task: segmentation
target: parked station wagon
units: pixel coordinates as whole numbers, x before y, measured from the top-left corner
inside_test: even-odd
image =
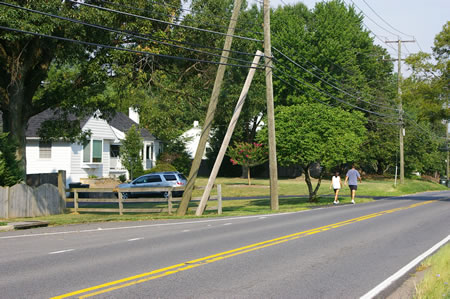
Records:
[[[118,188],[132,188],[171,187],[182,187],[186,185],[187,181],[186,177],[182,173],[174,171],[168,172],[158,172],[144,175],[139,177],[128,183],[123,183],[118,186]],[[150,192],[122,192],[122,198],[140,197],[155,194],[155,192],[148,191]],[[177,191],[173,192],[173,196],[181,197],[184,191]],[[167,192],[163,192],[163,196],[167,196]]]

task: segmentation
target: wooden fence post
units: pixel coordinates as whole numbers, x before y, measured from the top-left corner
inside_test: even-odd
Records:
[[[172,210],[173,206],[171,205],[173,205],[172,200],[172,191],[171,188],[168,192],[168,214],[171,215],[172,215]]]
[[[60,196],[60,208],[62,213],[63,213],[65,208],[66,208],[66,194],[65,187],[66,189],[65,182],[66,171],[62,170],[59,170],[58,173],[58,192]]]
[[[119,206],[119,214],[122,215],[123,215],[123,204],[122,191],[121,193],[119,188],[118,192]]]
[[[219,184],[217,185],[218,201],[218,215],[221,215],[222,213],[222,197],[221,184]]]
[[[74,189],[74,213],[77,214],[78,214],[78,193],[77,189]]]

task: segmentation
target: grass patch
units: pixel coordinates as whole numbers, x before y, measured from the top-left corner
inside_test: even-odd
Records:
[[[0,222],[0,226],[5,226],[9,223],[6,222]]]
[[[248,187],[246,179],[234,178],[217,178],[216,184],[222,184],[222,191],[223,197],[268,197],[266,198],[227,200],[223,201],[223,216],[236,216],[274,213],[270,208],[270,191],[268,179],[252,179],[252,185]],[[329,188],[330,180],[323,180],[318,193],[320,198],[317,203],[308,203],[308,191],[303,177],[293,179],[282,179],[278,180],[279,206],[279,212],[287,212],[298,211],[328,205],[332,205],[334,193]],[[396,196],[426,191],[439,190],[447,190],[446,187],[435,183],[421,180],[405,180],[405,184],[394,187],[393,179],[375,179],[367,180],[363,179],[363,183],[358,186],[356,204],[372,201],[375,196]],[[33,220],[48,221],[51,226],[83,223],[117,221],[134,221],[187,218],[195,218],[195,211],[189,211],[187,216],[181,217],[164,213],[141,214],[137,213],[126,213],[122,216],[117,213],[89,213],[85,212],[77,215],[68,213],[64,214],[33,218]],[[125,203],[125,208],[144,208],[163,207],[167,208],[167,204],[143,203]],[[341,190],[339,199],[341,204],[350,203],[348,186]],[[118,203],[103,203],[89,206],[97,208],[118,208]],[[196,185],[203,186],[207,185],[208,178],[197,178]],[[203,217],[217,217],[217,211],[206,211]],[[193,196],[199,198],[202,194],[203,190],[194,190]],[[18,218],[13,221],[26,221],[30,218]],[[197,207],[197,202],[191,202],[189,207]],[[208,206],[216,206],[217,202],[211,201]],[[285,199],[281,196],[294,196]],[[80,202],[80,208],[86,205]],[[314,186],[317,181],[313,180]]]
[[[429,268],[428,272],[425,275],[424,279],[420,282],[416,288],[416,294],[414,298],[418,299],[433,298],[450,298],[450,244],[447,244],[440,249],[437,253],[427,259],[421,264],[420,268]]]

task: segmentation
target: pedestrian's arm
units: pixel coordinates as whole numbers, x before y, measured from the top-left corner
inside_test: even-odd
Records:
[[[348,176],[347,175],[344,183],[344,185],[347,185],[348,180]]]

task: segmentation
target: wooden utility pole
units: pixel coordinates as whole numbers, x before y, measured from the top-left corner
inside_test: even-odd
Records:
[[[269,160],[270,182],[270,187],[271,209],[274,210],[279,210],[278,187],[277,160],[276,155],[275,125],[274,112],[273,87],[272,74],[272,59],[271,46],[270,23],[270,0],[264,0],[263,6],[264,16],[264,46],[265,62],[266,84],[266,97],[267,103],[268,129],[269,151]]]
[[[249,72],[240,95],[223,141],[214,165],[212,170],[207,184],[204,191],[203,195],[199,204],[196,211],[196,216],[201,216],[203,213],[210,195],[212,189],[220,167],[227,149],[235,127],[246,98],[250,86],[257,67],[260,59],[263,53],[258,50],[256,53],[252,63],[252,68],[250,68]]]
[[[181,201],[176,214],[180,216],[185,216],[195,183],[195,182],[208,139],[214,117],[224,75],[229,54],[229,50],[231,49],[232,40],[235,29],[241,6],[243,0],[235,0],[233,10],[228,29],[220,62],[217,73],[207,113],[196,152],[190,171],[187,184]]]
[[[400,183],[404,185],[404,137],[404,131],[403,114],[404,112],[402,106],[402,97],[401,84],[402,80],[401,65],[402,58],[401,57],[401,42],[415,42],[415,40],[408,40],[402,41],[400,38],[396,41],[386,41],[386,43],[398,43],[398,59],[397,57],[398,65],[398,97],[399,113],[400,127],[399,136],[400,168]]]

